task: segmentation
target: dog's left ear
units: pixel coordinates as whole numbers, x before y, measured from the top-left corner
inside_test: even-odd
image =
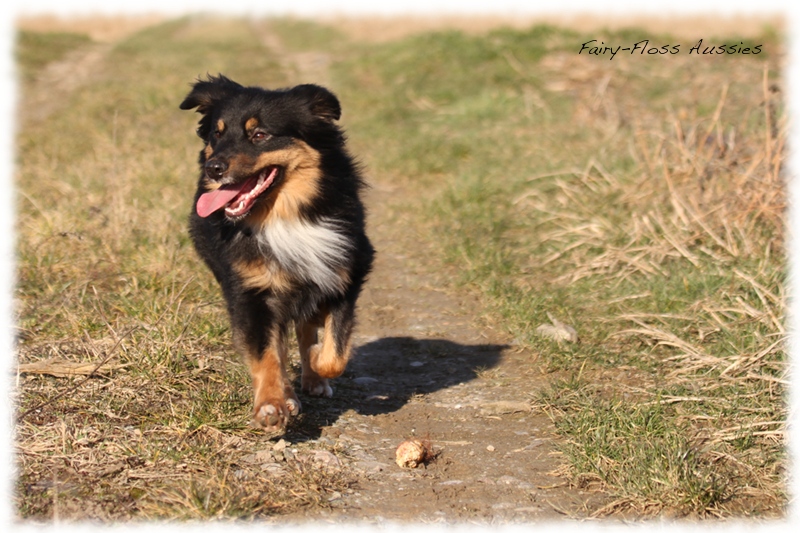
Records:
[[[214,107],[222,100],[231,96],[243,88],[241,85],[222,75],[214,76],[209,75],[206,80],[198,80],[193,86],[192,90],[186,97],[180,105],[180,109],[187,110],[194,108],[204,116],[199,121],[196,133],[201,139],[207,139],[211,132],[211,113]]]
[[[340,104],[335,95],[328,90],[320,86],[312,84],[303,84],[290,89],[290,93],[304,103],[311,114],[326,121],[331,122],[339,119],[341,115],[341,109]]]
[[[206,80],[198,80],[193,86],[192,90],[180,105],[180,109],[188,110],[196,107],[199,113],[207,114],[219,101],[230,96],[244,87],[222,75],[217,76],[208,76]]]

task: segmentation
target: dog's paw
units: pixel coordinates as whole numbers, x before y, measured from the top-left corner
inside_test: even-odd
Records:
[[[291,417],[295,417],[300,413],[301,409],[301,405],[299,401],[295,398],[289,398],[286,402],[286,407],[288,412]]]
[[[255,425],[262,428],[267,431],[282,431],[285,429],[288,416],[288,412],[287,408],[273,401],[266,401],[255,408],[254,421]]]
[[[310,396],[319,397],[331,398],[333,394],[333,390],[327,379],[322,378],[318,376],[311,377],[307,376],[302,376],[302,391]]]
[[[255,425],[262,428],[267,431],[284,431],[288,422],[289,418],[297,416],[300,413],[301,407],[300,401],[295,398],[289,398],[284,401],[276,400],[271,400],[265,401],[258,406],[255,411],[254,420]]]

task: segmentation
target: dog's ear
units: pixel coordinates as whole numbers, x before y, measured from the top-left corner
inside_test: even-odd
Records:
[[[243,87],[239,84],[222,75],[214,76],[209,75],[206,80],[198,80],[193,86],[192,90],[180,105],[180,109],[188,110],[196,107],[198,112],[206,114],[216,103],[242,89]]]
[[[341,115],[341,109],[340,104],[335,95],[326,89],[320,86],[312,84],[305,84],[294,87],[289,92],[305,105],[311,114],[326,121],[331,122],[339,119]]]
[[[197,108],[197,111],[205,116],[199,121],[197,133],[201,138],[206,138],[210,133],[210,114],[216,104],[222,100],[231,96],[243,88],[240,84],[234,82],[223,75],[219,75],[215,77],[209,75],[206,80],[199,80],[194,84],[192,89],[180,105],[180,109],[186,110]]]

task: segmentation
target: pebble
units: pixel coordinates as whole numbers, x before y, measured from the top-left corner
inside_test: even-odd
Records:
[[[379,382],[379,380],[375,378],[367,376],[363,376],[355,378],[351,381],[355,384],[360,385],[367,385]]]
[[[269,450],[261,450],[257,452],[243,457],[243,461],[245,462],[257,464],[270,463],[275,462],[274,458],[272,454]]]
[[[389,399],[389,396],[385,395],[371,395],[366,398],[367,401],[371,401],[376,400],[381,401],[385,401]]]
[[[332,453],[325,450],[315,450],[307,457],[311,462],[317,466],[335,468],[341,466],[340,460]]]
[[[279,477],[287,474],[286,470],[280,465],[276,463],[267,463],[261,465],[261,470],[271,475]]]
[[[509,414],[521,412],[527,413],[532,410],[531,405],[525,402],[509,401],[499,401],[487,403],[481,406],[480,413],[484,415],[496,415]]]
[[[495,451],[495,447],[492,445],[488,445],[486,448],[487,451],[491,452]]]
[[[513,507],[517,504],[515,504],[508,502],[500,502],[502,503],[497,503],[492,505],[491,508],[497,510],[499,510],[508,509]]]
[[[365,461],[357,461],[354,466],[358,469],[367,473],[375,473],[383,471],[387,469],[388,465],[377,461],[363,460]]]

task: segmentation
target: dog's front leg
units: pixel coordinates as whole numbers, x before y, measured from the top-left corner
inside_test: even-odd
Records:
[[[296,416],[300,411],[301,405],[296,395],[286,372],[287,362],[287,329],[286,325],[258,323],[247,328],[234,327],[234,341],[245,354],[253,381],[254,397],[254,423],[268,431],[283,431],[290,417]]]

